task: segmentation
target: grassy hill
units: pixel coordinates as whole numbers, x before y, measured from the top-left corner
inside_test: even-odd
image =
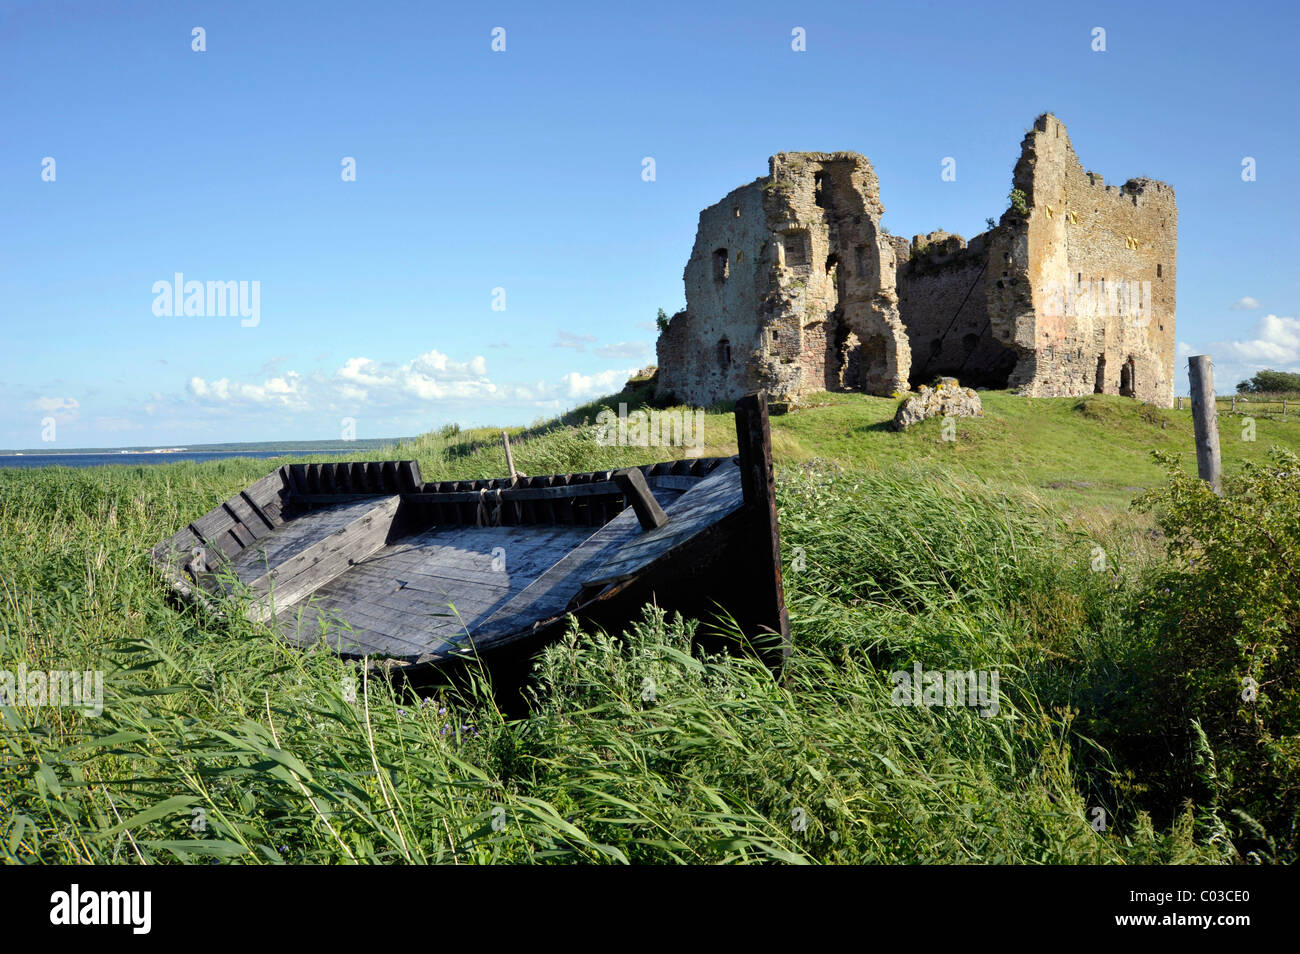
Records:
[[[1190,728],[1197,697],[1178,680],[1201,663],[1168,656],[1170,618],[1199,639],[1196,597],[1217,606],[1207,582],[1166,552],[1165,522],[1127,506],[1137,492],[1169,483],[1151,450],[1192,454],[1190,413],[1152,409],[1121,398],[1031,399],[984,392],[985,418],[958,420],[956,441],[942,441],[937,420],[900,434],[887,430],[896,400],[829,394],[772,421],[787,591],[796,651],[782,684],[751,659],[702,659],[691,654],[691,624],[651,609],[619,639],[575,632],[539,659],[531,715],[507,719],[480,682],[414,698],[322,652],[297,653],[246,620],[211,618],[173,604],[147,568],[145,550],[277,464],[264,459],[80,469],[0,470],[0,669],[104,669],[105,711],[97,719],[46,706],[0,706],[0,854],[12,861],[540,861],[1153,863],[1293,858],[1295,817],[1286,826],[1288,735],[1277,742]],[[1215,524],[1224,552],[1262,555],[1232,579],[1223,603],[1254,605],[1271,633],[1295,608],[1268,602],[1284,585],[1300,529],[1285,469],[1268,478],[1283,497],[1252,513],[1245,491],[1227,518],[1272,540],[1238,542]],[[527,474],[599,469],[678,456],[679,448],[602,446],[588,426],[600,403],[511,434],[517,464]],[[415,457],[427,479],[498,476],[506,469],[497,431],[447,429],[359,458]],[[893,676],[919,663],[927,670],[995,670],[1001,678],[996,717],[962,706],[899,706]],[[1269,445],[1300,449],[1300,422],[1259,418],[1255,442],[1240,440],[1240,419],[1220,420],[1226,472],[1264,462]],[[1228,781],[1233,752],[1250,753],[1253,778],[1269,779],[1263,802]],[[708,414],[703,454],[734,451],[731,415]],[[1215,510],[1192,483],[1166,509],[1194,515]],[[1224,666],[1224,690],[1232,698],[1237,674]],[[607,402],[644,398],[643,384]],[[1214,632],[1236,626],[1228,610]]]
[[[981,392],[985,417],[957,419],[956,441],[943,441],[938,418],[923,422],[903,434],[889,429],[899,400],[845,393],[810,395],[807,408],[772,417],[774,456],[779,467],[825,458],[848,468],[887,472],[904,465],[952,469],[1006,486],[1027,490],[1064,504],[1122,507],[1135,495],[1162,482],[1163,472],[1152,457],[1152,450],[1183,455],[1194,472],[1194,442],[1190,410],[1160,409],[1117,396],[1097,395],[1084,398],[1025,398],[1006,392]],[[634,388],[575,410],[555,421],[510,431],[519,466],[532,474],[572,468],[591,469],[681,457],[677,447],[606,448],[584,443],[566,428],[594,420],[601,406],[616,408],[621,400],[634,410],[645,400],[645,392]],[[416,457],[431,480],[453,472],[457,478],[499,476],[504,466],[498,430],[478,430],[428,435],[398,446],[398,452]],[[1254,440],[1243,440],[1243,415],[1221,415],[1221,446],[1225,472],[1248,460],[1263,461],[1272,445],[1300,449],[1300,414],[1254,418]],[[734,427],[730,413],[709,412],[705,419],[704,455],[735,453]]]

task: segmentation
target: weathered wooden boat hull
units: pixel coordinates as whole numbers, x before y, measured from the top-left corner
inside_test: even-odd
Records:
[[[234,601],[250,618],[266,622],[290,642],[305,648],[323,641],[344,657],[381,657],[406,667],[442,667],[465,659],[502,660],[530,655],[556,634],[570,614],[603,626],[617,626],[650,602],[694,616],[730,615],[776,666],[788,651],[788,625],[782,593],[766,404],[756,395],[737,404],[738,457],[675,461],[624,470],[524,478],[424,483],[414,460],[287,465],[255,483],[155,548],[151,558],[177,591],[219,610]]]

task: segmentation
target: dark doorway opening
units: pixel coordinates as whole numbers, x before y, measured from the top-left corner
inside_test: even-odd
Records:
[[[1119,391],[1120,395],[1128,397],[1135,397],[1136,388],[1135,375],[1135,362],[1131,355],[1121,368],[1120,387]]]

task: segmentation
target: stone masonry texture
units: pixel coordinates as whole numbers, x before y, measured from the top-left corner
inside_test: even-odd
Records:
[[[786,402],[811,392],[855,390],[888,396],[941,375],[954,375],[965,385],[1014,389],[1032,397],[1119,393],[1167,407],[1174,399],[1177,208],[1172,187],[1144,177],[1112,187],[1080,165],[1062,122],[1045,113],[1026,135],[1013,175],[1013,200],[997,226],[969,241],[940,230],[908,240],[882,232],[878,180],[868,160],[855,153],[782,153],[769,159],[769,175],[739,188],[702,213],[685,277],[687,308],[674,316],[658,341],[658,397],[704,406],[726,402],[758,389]]]

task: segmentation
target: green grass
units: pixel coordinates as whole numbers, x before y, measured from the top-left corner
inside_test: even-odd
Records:
[[[1133,628],[1145,580],[1163,558],[1149,522],[1125,509],[1136,490],[1162,482],[1151,449],[1192,451],[1189,417],[1114,398],[1032,400],[985,392],[986,418],[958,421],[957,442],[943,442],[933,420],[901,435],[884,429],[897,401],[830,394],[818,406],[773,419],[787,592],[796,651],[782,684],[749,658],[703,659],[691,654],[691,625],[653,610],[618,638],[573,632],[538,661],[531,715],[504,718],[481,680],[417,699],[321,651],[298,653],[247,621],[213,619],[172,603],[147,566],[146,549],[277,465],[266,460],[0,472],[0,669],[105,669],[105,712],[96,719],[47,705],[0,708],[0,852],[11,862],[274,861],[911,862],[1145,863],[1230,860],[1232,852],[1207,838],[1195,801],[1155,800],[1075,724],[1075,713],[1124,690],[1146,658]],[[602,447],[578,422],[595,415],[594,404],[556,421],[511,431],[518,467],[531,474],[603,468],[672,457],[672,449]],[[928,669],[995,669],[1002,675],[999,715],[984,719],[970,709],[893,706],[889,674],[918,662]],[[497,431],[434,434],[361,458],[416,457],[427,479],[499,476],[505,469]],[[1260,420],[1255,445],[1223,437],[1226,470],[1262,456],[1270,442],[1300,447],[1300,424]],[[735,451],[730,415],[708,416],[705,454]],[[1097,545],[1111,557],[1104,573],[1089,566]],[[1100,832],[1089,823],[1100,807],[1110,823]]]

